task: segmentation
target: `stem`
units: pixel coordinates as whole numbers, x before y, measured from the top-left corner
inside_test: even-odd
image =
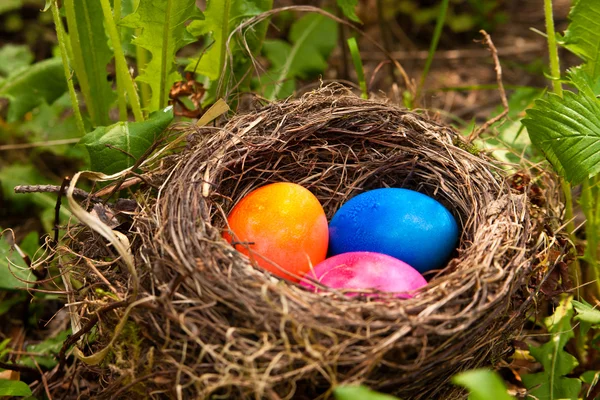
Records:
[[[553,89],[556,94],[562,97],[563,92],[560,80],[561,73],[560,72],[560,65],[554,24],[553,17],[552,0],[544,0],[544,5],[547,39],[548,43],[549,57],[552,81]]]
[[[113,46],[115,57],[115,61],[117,73],[117,79],[122,79],[125,90],[127,93],[135,120],[139,122],[144,120],[139,100],[138,94],[134,85],[133,79],[129,73],[124,53],[121,45],[120,38],[114,19],[110,5],[109,0],[100,0],[103,11],[106,29]]]
[[[449,0],[442,0],[433,36],[430,46],[428,56],[420,80],[415,97],[415,99],[418,99],[424,86],[425,81],[432,63],[434,55],[436,51],[442,31],[446,18]]]
[[[58,41],[66,79],[75,119],[77,127],[81,136],[85,136],[86,132],[79,106],[77,96],[72,79],[72,72],[69,65],[68,53],[66,46],[66,41],[67,39],[59,12],[57,2],[53,1],[51,8],[54,21],[56,28]]]
[[[227,40],[229,33],[229,18],[231,6],[231,0],[224,0],[223,5],[224,9],[223,16],[223,21],[224,21],[221,34],[222,39],[221,42],[219,65],[222,73],[225,60],[226,56]],[[216,98],[221,98],[226,88],[224,87],[227,85],[219,85],[218,90],[216,94]]]
[[[544,7],[550,66],[553,90],[555,94],[562,97],[563,93],[562,85],[560,81],[561,72],[557,46],[556,36],[553,18],[552,0],[544,0]],[[565,201],[565,208],[564,217],[567,222],[566,230],[573,244],[577,244],[577,239],[575,235],[575,227],[574,220],[572,192],[570,183],[561,177],[560,182]],[[569,267],[569,274],[572,280],[578,289],[581,284],[581,270],[578,258],[576,257]],[[579,288],[577,297],[579,298]]]
[[[127,107],[125,95],[125,88],[123,87],[123,83],[119,76],[117,76],[117,81],[116,81],[118,101],[119,117],[120,121],[128,121],[128,116]],[[121,31],[118,22],[121,18],[121,0],[114,0],[114,19],[120,38]]]
[[[583,212],[586,218],[585,228],[586,238],[586,246],[583,259],[585,260],[589,267],[591,277],[586,275],[586,281],[590,278],[596,282],[595,289],[595,293],[600,293],[600,289],[598,257],[598,213],[598,201],[594,202],[593,190],[590,184],[591,179],[588,179],[583,182],[580,204]],[[596,185],[596,180],[591,182]]]

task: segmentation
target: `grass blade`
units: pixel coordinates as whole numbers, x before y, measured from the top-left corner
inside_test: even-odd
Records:
[[[352,57],[358,80],[362,93],[361,97],[367,100],[368,96],[367,87],[365,79],[363,66],[358,46],[356,39],[353,37],[347,40],[348,46]]]
[[[433,60],[439,41],[446,18],[449,0],[442,0],[442,1],[436,23],[432,40],[430,46],[427,59],[422,73],[415,97],[415,99],[418,99],[424,86],[425,82],[427,76]]]

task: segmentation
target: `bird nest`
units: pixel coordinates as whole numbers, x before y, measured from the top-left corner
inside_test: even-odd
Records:
[[[542,179],[530,180],[525,173],[509,176],[505,170],[464,143],[453,129],[385,102],[361,99],[339,86],[329,86],[304,95],[300,99],[273,103],[245,114],[235,116],[221,127],[188,127],[188,145],[183,151],[163,158],[141,176],[149,184],[135,192],[136,211],[122,214],[119,237],[127,243],[134,270],[96,228],[71,227],[67,247],[72,257],[70,273],[83,283],[70,309],[87,336],[75,335],[77,363],[62,363],[72,369],[59,389],[75,393],[73,382],[87,383],[87,394],[99,398],[123,397],[297,399],[329,398],[335,385],[361,383],[381,391],[413,399],[452,398],[464,395],[448,381],[458,371],[494,363],[511,351],[510,340],[519,333],[537,297],[539,283],[556,261],[551,258],[552,226],[556,226],[556,214],[539,190],[555,190]],[[329,219],[345,201],[366,190],[384,187],[409,188],[432,196],[452,211],[461,229],[460,245],[445,269],[426,275],[429,283],[410,299],[361,296],[350,298],[332,290],[316,294],[253,267],[251,260],[222,239],[227,214],[239,199],[254,189],[277,180],[298,183],[317,195]]]

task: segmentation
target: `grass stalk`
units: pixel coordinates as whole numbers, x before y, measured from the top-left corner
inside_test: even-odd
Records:
[[[552,85],[554,93],[562,97],[563,93],[563,89],[560,79],[561,75],[557,44],[553,16],[552,0],[544,0],[544,4],[545,20],[547,37],[549,56],[550,72],[552,80]],[[566,229],[572,242],[576,244],[575,228],[573,208],[572,189],[570,183],[561,177],[560,182],[565,202],[564,218],[567,222]],[[581,285],[581,270],[579,262],[576,257],[569,267],[569,273],[572,280],[577,288]],[[577,290],[577,298],[581,297],[578,288]]]
[[[65,76],[67,83],[77,128],[81,136],[85,136],[86,132],[78,101],[73,82],[73,72],[71,69],[69,64],[68,51],[66,47],[66,41],[67,39],[58,8],[57,0],[52,3],[51,9],[56,29],[60,52],[64,69]]]
[[[125,89],[123,86],[123,80],[117,77],[116,83],[117,89],[118,106],[119,112],[119,117],[120,121],[127,121],[128,117],[127,106],[125,94]],[[117,29],[119,33],[119,38],[121,33],[120,28],[118,25],[118,22],[121,18],[122,7],[121,0],[114,0],[114,18]]]
[[[129,98],[130,105],[135,119],[137,122],[145,120],[140,105],[139,97],[134,84],[133,79],[130,75],[124,53],[121,45],[120,38],[110,5],[109,0],[100,0],[101,6],[103,11],[105,24],[108,35],[113,45],[117,75],[117,79],[121,79],[126,92]]]
[[[435,54],[443,28],[446,19],[447,9],[448,11],[449,0],[442,0],[439,13],[437,19],[432,40],[430,46],[428,54],[422,74],[419,83],[415,97],[418,100],[421,94]]]

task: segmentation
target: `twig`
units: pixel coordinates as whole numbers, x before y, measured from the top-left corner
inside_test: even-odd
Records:
[[[498,56],[497,50],[493,43],[491,38],[485,30],[481,30],[480,32],[484,37],[484,41],[487,45],[492,55],[494,61],[497,81],[503,107],[503,111],[495,117],[487,121],[480,127],[472,132],[467,139],[467,142],[471,142],[492,125],[502,119],[508,114],[509,110],[508,102],[502,80],[502,70]]]
[[[55,220],[53,229],[54,231],[53,247],[56,247],[59,241],[59,236],[60,216],[60,212],[62,197],[65,193],[65,189],[70,181],[70,177],[66,176],[63,181],[59,190],[55,207]]]
[[[29,356],[35,365],[37,370],[39,372],[48,400],[52,400],[52,397],[49,389],[47,380],[45,375],[41,369],[39,364],[33,356]]]
[[[15,193],[21,194],[28,193],[65,193],[65,189],[60,185],[19,185],[14,188]],[[103,200],[95,196],[92,196],[87,192],[81,189],[76,188],[74,191],[74,197],[82,200],[86,200],[88,199],[94,203],[99,203]]]
[[[36,375],[40,374],[40,373],[37,369],[26,366],[21,365],[14,363],[10,363],[0,362],[0,368],[3,369],[31,375]]]

